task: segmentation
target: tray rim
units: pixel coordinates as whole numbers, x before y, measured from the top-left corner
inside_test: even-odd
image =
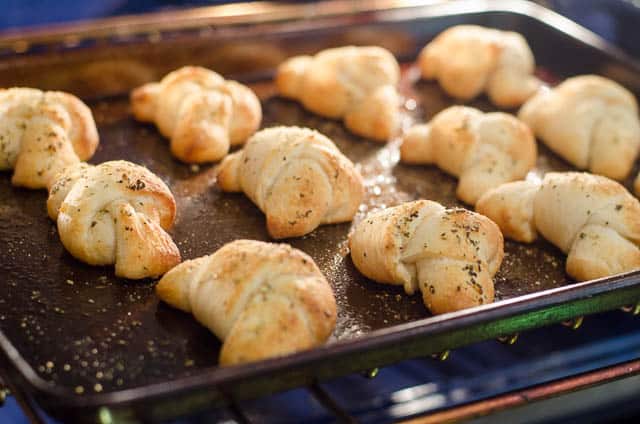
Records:
[[[494,12],[504,12],[523,15],[541,22],[569,36],[579,42],[595,48],[640,71],[640,62],[594,32],[563,16],[530,0],[374,0],[370,2],[352,2],[348,0],[327,0],[317,3],[283,4],[266,0],[210,6],[198,7],[170,11],[162,11],[145,14],[121,16],[7,30],[0,30],[0,51],[11,50],[16,55],[27,53],[32,45],[56,46],[71,50],[83,41],[109,40],[118,39],[140,41],[136,36],[151,37],[187,29],[214,28],[218,30],[240,24],[269,24],[296,21],[305,21],[305,30],[314,29],[307,24],[328,19],[370,14],[374,21],[383,13],[386,21],[397,21],[414,17],[410,12],[422,8],[422,17]]]
[[[212,368],[187,377],[112,392],[78,395],[66,387],[52,386],[37,374],[0,329],[0,350],[8,363],[29,386],[27,392],[38,398],[50,398],[68,408],[97,408],[103,406],[115,407],[182,392],[231,384],[247,378],[263,376],[277,371],[319,362],[329,354],[338,357],[388,346],[420,337],[443,333],[450,329],[469,327],[569,303],[628,288],[640,286],[640,270],[628,273],[541,291],[457,312],[435,316],[370,332],[360,337],[339,341],[313,349],[284,357],[230,367]],[[227,26],[248,23],[271,23],[308,18],[311,10],[315,15],[313,21],[371,13],[371,22],[394,22],[408,19],[479,13],[510,13],[536,20],[574,39],[577,43],[586,44],[640,72],[640,63],[596,34],[572,21],[540,5],[523,0],[461,0],[448,2],[388,0],[376,1],[373,7],[349,8],[347,0],[334,0],[324,3],[321,9],[304,5],[275,5],[268,2],[256,2],[265,8],[256,15],[239,13],[248,3],[214,6],[192,9],[198,13],[188,13],[191,9],[177,13],[189,22],[195,18],[194,28],[213,24]],[[53,31],[37,30],[20,35],[0,33],[0,48],[15,42],[44,42],[53,44],[64,43],[70,35],[85,36],[91,39],[115,34],[124,25],[135,33],[149,31],[150,26],[162,31],[174,31],[181,21],[173,15],[173,24],[164,27],[166,11],[157,14],[112,18],[86,23],[58,26]]]
[[[180,391],[216,386],[221,383],[228,384],[232,381],[269,374],[284,367],[298,366],[322,360],[329,353],[338,356],[389,346],[410,338],[438,334],[461,325],[468,326],[492,322],[494,318],[514,317],[529,312],[539,311],[549,307],[563,305],[570,301],[593,297],[603,293],[640,286],[640,269],[628,273],[546,290],[459,311],[430,317],[419,320],[369,332],[365,336],[338,341],[309,350],[282,357],[234,366],[213,368],[194,375],[163,382],[117,391],[97,394],[86,394],[79,396],[61,387],[51,387],[46,380],[42,379],[21,355],[6,336],[0,330],[0,348],[13,364],[41,394],[57,397],[69,397],[67,406],[85,408],[133,402],[147,398],[164,396]]]

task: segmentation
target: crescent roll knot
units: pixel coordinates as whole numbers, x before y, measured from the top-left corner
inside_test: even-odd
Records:
[[[477,203],[476,209],[496,222],[506,237],[526,243],[534,241],[539,234],[562,250],[567,255],[566,272],[579,281],[589,280],[612,275],[640,268],[640,202],[618,183],[605,177],[585,173],[547,173],[541,183],[522,181],[508,183],[487,192]]]
[[[379,141],[386,141],[395,134],[399,126],[399,97],[396,87],[399,81],[400,69],[396,60],[390,52],[380,47],[362,47],[349,46],[324,50],[313,56],[297,56],[289,59],[279,66],[276,77],[276,83],[279,93],[283,96],[300,101],[305,108],[320,115],[334,119],[343,119],[347,128],[356,134]]]
[[[569,78],[551,90],[542,91],[525,103],[519,113],[519,118],[529,125],[538,138],[557,154],[578,168],[618,180],[623,180],[629,175],[640,150],[640,125],[637,102],[632,93],[614,81],[595,75],[585,75]]]
[[[535,165],[537,154],[537,147],[532,133],[527,126],[511,115],[499,112],[485,113],[473,108],[464,106],[452,106],[435,115],[429,124],[422,124],[414,126],[405,134],[401,148],[401,161],[411,164],[434,164],[446,172],[459,178],[457,196],[466,203],[475,204],[482,194],[489,189],[511,181],[525,178],[527,174]]]
[[[57,222],[58,233],[64,246],[75,258],[92,265],[115,265],[116,276],[134,279],[159,276],[180,262],[180,253],[167,231],[175,223],[176,203],[168,187],[155,175],[145,168],[126,161],[109,161],[96,166],[80,163],[65,169],[50,187],[47,207],[50,218]]]
[[[240,145],[259,128],[262,117],[260,101],[251,89],[237,82],[225,79],[218,74],[205,68],[188,66],[169,73],[158,83],[148,83],[134,90],[131,95],[131,103],[134,116],[137,120],[155,123],[161,134],[171,140],[170,146],[172,154],[182,161],[189,163],[199,163],[217,161],[221,159],[228,153],[230,146]]]
[[[426,307],[434,314],[445,313],[488,303],[494,301],[494,290],[493,277],[500,267],[503,257],[503,237],[497,225],[482,215],[460,208],[448,209],[436,202],[425,200],[418,200],[370,214],[356,227],[349,240],[352,259],[357,269],[369,278],[380,283],[404,286],[405,293],[410,294],[420,290]]]
[[[225,245],[213,254],[184,262],[171,270],[159,282],[155,289],[159,297],[170,305],[192,314],[195,319],[212,331],[223,343],[219,358],[222,365],[230,365],[285,355],[323,344],[331,334],[335,326],[336,316],[336,304],[332,289],[312,259],[303,252],[284,244],[274,244],[251,240],[238,240]]]
[[[541,83],[533,74],[535,67],[534,57],[525,39],[518,33],[493,29],[472,25],[459,25],[445,30],[423,48],[418,60],[423,78],[437,80],[447,94],[463,100],[470,100],[485,92],[496,106],[508,108],[519,106],[539,89]]]
[[[322,224],[338,223],[351,221],[361,203],[364,193],[362,178],[351,161],[342,154],[332,141],[318,132],[307,128],[291,127],[273,127],[260,131],[252,136],[243,149],[227,157],[219,166],[218,183],[223,191],[244,192],[266,215],[268,232],[274,238],[283,238],[301,236],[310,232]]]
[[[44,92],[36,89],[26,88],[0,89],[0,171],[13,169],[12,184],[34,189],[45,188],[64,167],[89,159],[94,153],[99,141],[97,130],[90,109],[78,98],[68,93],[51,91]]]

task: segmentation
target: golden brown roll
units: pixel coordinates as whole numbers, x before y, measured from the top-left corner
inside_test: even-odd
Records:
[[[225,245],[213,254],[184,262],[167,273],[156,286],[156,292],[161,299],[174,307],[190,313],[224,342],[220,355],[220,365],[230,365],[281,356],[308,349],[323,344],[331,334],[335,326],[336,316],[336,304],[332,289],[312,259],[304,253],[285,244],[274,244],[251,240],[238,240]]]
[[[188,66],[181,68],[168,74],[158,83],[145,84],[132,92],[131,99],[133,114],[137,120],[155,123],[162,134],[171,140],[171,153],[182,161],[189,163],[199,163],[217,161],[221,159],[228,153],[230,146],[241,145],[259,128],[262,116],[261,106],[259,100],[250,88],[231,80],[226,80],[216,73],[205,68]]]
[[[557,154],[578,168],[621,181],[629,175],[640,150],[640,124],[636,99],[633,94],[614,81],[595,75],[585,75],[568,79],[551,90],[542,91],[525,103],[519,113],[519,118],[530,126],[536,136]]]
[[[618,183],[605,177],[585,173],[567,172],[546,174],[541,184],[529,181],[521,181],[508,183],[487,192],[477,203],[476,210],[492,219],[499,225],[505,236],[521,242],[532,242],[540,234],[567,254],[566,272],[579,281],[599,278],[640,268],[640,202]]]
[[[115,275],[132,279],[160,276],[180,262],[180,253],[167,231],[174,223],[176,211],[176,205],[172,194],[166,185],[154,174],[145,168],[126,161],[110,161],[96,166],[80,163],[65,169],[50,187],[47,205],[49,216],[57,222],[58,233],[64,246],[75,258],[92,265],[115,265]]]
[[[349,240],[352,260],[359,271],[369,278],[380,283],[403,286],[408,295],[420,289],[425,304],[434,315],[449,312],[493,302],[494,298],[494,288],[493,277],[500,267],[503,257],[503,237],[497,225],[482,215],[460,208],[448,209],[436,202],[425,200],[418,200],[370,214],[356,227]]]
[[[423,48],[418,60],[423,78],[437,80],[447,94],[463,100],[471,100],[485,91],[495,105],[506,108],[519,106],[539,89],[541,83],[533,74],[535,67],[534,57],[525,39],[518,33],[493,29],[472,25],[458,25],[445,30]]]
[[[314,56],[297,56],[289,59],[279,66],[276,77],[276,83],[279,93],[283,96],[300,101],[308,110],[323,116],[335,119],[343,119],[347,128],[356,134],[383,142],[393,136],[399,127],[399,97],[396,87],[399,81],[400,71],[398,63],[390,52],[380,47],[362,47],[348,46],[323,50]]]
[[[97,130],[90,109],[78,98],[68,93],[49,91],[45,92],[30,88],[0,89],[0,170],[13,170],[12,184],[34,189],[45,188],[64,167],[89,159],[94,153],[99,141]]]
[[[537,150],[535,140],[529,128],[512,115],[500,112],[484,113],[474,108],[462,106],[452,106],[435,115],[429,124],[422,124],[414,126],[405,134],[401,148],[401,160],[406,163],[415,164],[435,164],[446,172],[459,178],[457,196],[466,203],[474,204],[484,192],[503,183],[524,178],[536,164]]]
[[[228,156],[219,166],[218,183],[223,191],[244,192],[266,215],[269,234],[275,239],[301,236],[312,231],[320,225],[351,221],[361,203],[364,193],[362,178],[351,161],[341,153],[331,140],[318,132],[307,128],[291,127],[272,127],[256,133],[247,143],[243,150]]]

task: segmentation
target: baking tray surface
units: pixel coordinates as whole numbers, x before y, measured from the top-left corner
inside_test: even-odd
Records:
[[[250,396],[322,378],[456,346],[508,331],[534,327],[554,320],[631,303],[639,281],[637,273],[604,281],[575,284],[564,273],[565,256],[544,240],[528,245],[505,241],[505,260],[495,280],[498,304],[431,318],[419,295],[409,297],[399,288],[370,282],[355,269],[348,255],[347,237],[352,227],[368,212],[417,198],[434,199],[448,206],[464,206],[455,197],[456,180],[433,167],[398,164],[398,139],[384,146],[352,135],[338,122],[313,115],[294,102],[277,97],[270,78],[274,66],[287,56],[343,44],[384,44],[402,60],[403,127],[426,120],[453,102],[435,83],[420,81],[418,70],[412,63],[422,45],[445,27],[463,22],[519,30],[528,38],[539,62],[538,74],[550,84],[572,74],[596,72],[621,81],[638,93],[637,65],[617,53],[578,40],[545,22],[541,7],[536,17],[508,9],[490,8],[462,13],[452,5],[446,10],[442,6],[389,9],[354,16],[349,30],[328,19],[305,30],[291,23],[256,25],[243,38],[224,31],[173,36],[144,48],[135,43],[106,44],[101,47],[12,55],[0,60],[0,86],[31,85],[46,89],[64,89],[82,96],[92,108],[102,140],[92,163],[122,158],[147,166],[170,186],[178,204],[178,217],[172,234],[185,260],[211,253],[227,242],[241,238],[268,240],[263,215],[244,195],[223,193],[215,186],[215,166],[189,166],[172,159],[167,143],[152,126],[136,122],[131,116],[127,93],[133,86],[158,78],[171,69],[184,64],[200,64],[246,81],[261,97],[264,115],[263,128],[275,125],[306,125],[328,135],[359,168],[367,184],[366,199],[353,223],[323,226],[309,235],[285,241],[311,255],[331,283],[338,301],[338,325],[327,347],[286,358],[226,369],[216,367],[220,342],[190,316],[159,302],[153,292],[154,280],[128,281],[115,278],[111,267],[92,267],[78,262],[65,251],[45,210],[46,193],[11,187],[9,173],[0,174],[0,274],[5,288],[0,293],[0,340],[9,372],[54,413],[74,407],[91,411],[99,405],[131,405],[171,393],[209,391],[208,400],[227,401],[229,395]],[[569,166],[539,143],[538,164],[528,178],[538,178],[549,170],[570,170]],[[609,293],[608,300],[571,309],[570,304]],[[541,310],[538,319],[522,319],[500,327],[495,323]],[[483,97],[469,104],[485,111],[496,110]],[[253,381],[252,389],[235,389],[238,381]],[[462,331],[457,338],[437,339],[436,334],[450,335]],[[339,357],[352,358],[341,365],[330,365]],[[566,302],[567,308],[561,312],[547,312]],[[524,2],[498,2],[513,7]],[[172,415],[167,410],[158,412],[161,417]]]

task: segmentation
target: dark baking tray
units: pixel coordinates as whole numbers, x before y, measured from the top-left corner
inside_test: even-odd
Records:
[[[496,279],[498,301],[491,305],[431,318],[418,296],[408,297],[401,290],[365,280],[352,265],[345,244],[351,224],[324,226],[305,237],[287,241],[312,255],[331,283],[338,299],[339,315],[335,334],[327,346],[288,357],[229,368],[217,368],[219,341],[190,317],[159,302],[153,292],[154,281],[118,281],[110,268],[89,267],[73,259],[61,246],[53,223],[46,216],[44,192],[12,188],[8,173],[0,176],[0,339],[2,370],[16,392],[24,394],[54,416],[77,420],[169,418],[242,399],[450,349],[483,340],[631,304],[640,299],[640,273],[577,284],[564,275],[564,255],[544,241],[528,246],[506,241],[506,259]],[[357,222],[365,211],[415,198],[435,199],[447,205],[459,205],[454,195],[456,181],[434,168],[398,165],[397,140],[385,147],[351,135],[337,122],[314,116],[295,103],[276,97],[270,81],[274,67],[287,56],[345,44],[374,44],[386,46],[403,61],[404,125],[424,120],[453,102],[435,84],[419,81],[416,68],[411,64],[423,44],[451,24],[472,23],[520,31],[528,40],[537,58],[540,76],[552,83],[570,75],[593,72],[616,79],[637,93],[640,89],[640,66],[586,30],[534,4],[519,1],[471,2],[406,7],[397,2],[379,3],[380,9],[357,8],[344,2],[297,6],[260,5],[249,15],[245,6],[201,9],[195,12],[108,21],[22,37],[8,36],[0,40],[0,86],[23,85],[70,91],[84,98],[93,109],[102,139],[93,163],[121,157],[147,166],[170,184],[178,202],[178,219],[172,233],[185,259],[211,253],[225,243],[238,238],[268,239],[262,213],[242,195],[221,193],[216,187],[213,166],[191,167],[171,159],[167,143],[153,127],[133,121],[128,106],[128,90],[184,64],[200,64],[250,83],[263,99],[264,126],[279,124],[311,126],[332,137],[345,154],[358,164],[367,182],[367,197]],[[569,166],[540,145],[537,175],[551,169],[568,170]],[[483,97],[471,104],[484,110],[493,109]]]

